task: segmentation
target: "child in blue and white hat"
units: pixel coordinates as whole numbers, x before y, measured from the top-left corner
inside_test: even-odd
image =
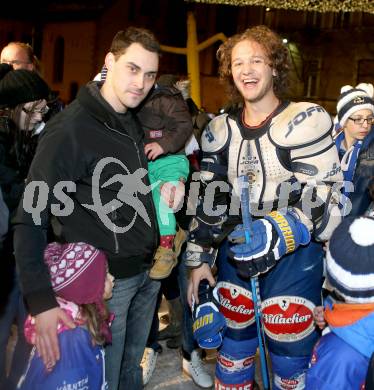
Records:
[[[337,104],[337,120],[341,130],[337,135],[335,139],[335,143],[338,150],[341,166],[344,176],[344,183],[342,203],[344,210],[344,215],[358,216],[364,214],[368,207],[371,201],[368,189],[369,183],[373,175],[373,171],[371,161],[374,157],[374,133],[372,129],[374,122],[374,114],[373,85],[368,83],[361,83],[354,88],[348,85],[341,88],[341,92]]]
[[[365,380],[370,358],[374,351],[374,219],[369,217],[347,217],[336,229],[331,238],[326,256],[326,279],[337,301],[325,308],[324,317],[328,325],[324,332],[322,337],[316,345],[311,358],[310,367],[306,374],[306,390],[340,390],[355,389],[360,390],[365,388]]]

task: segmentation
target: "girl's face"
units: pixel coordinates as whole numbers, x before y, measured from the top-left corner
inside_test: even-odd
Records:
[[[25,131],[31,131],[43,120],[43,116],[48,112],[48,108],[47,103],[45,99],[35,101],[22,104],[17,106],[14,111],[14,115],[13,119],[18,128]]]
[[[114,285],[114,276],[107,272],[105,282],[104,290],[103,299],[106,300],[110,299],[112,296],[112,292]]]

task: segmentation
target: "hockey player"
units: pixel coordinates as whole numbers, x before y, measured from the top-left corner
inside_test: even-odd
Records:
[[[190,302],[194,299],[194,333],[201,346],[219,348],[216,370],[216,389],[252,389],[254,378],[254,358],[258,344],[249,278],[260,274],[259,280],[264,324],[272,366],[275,389],[303,389],[305,372],[313,346],[318,337],[313,321],[313,308],[320,303],[323,251],[320,243],[314,241],[326,241],[341,219],[337,205],[340,193],[336,184],[342,180],[338,155],[331,138],[332,123],[329,114],[317,104],[289,102],[281,99],[287,83],[288,53],[279,36],[265,26],[257,26],[234,36],[221,45],[217,54],[220,65],[220,76],[230,87],[234,103],[242,102],[237,110],[219,116],[211,121],[202,136],[201,196],[196,215],[190,225],[189,239],[185,255],[186,264],[192,268],[188,294]],[[241,190],[238,178],[244,175],[249,177],[249,194],[253,219],[250,244],[245,244],[243,225],[238,225],[229,237],[230,243],[222,246],[218,262],[218,282],[214,292],[219,301],[219,312],[209,291],[200,288],[207,280],[212,287],[215,283],[211,270],[215,261],[218,244],[227,233],[230,224],[237,224],[234,214],[238,214],[238,199]]]

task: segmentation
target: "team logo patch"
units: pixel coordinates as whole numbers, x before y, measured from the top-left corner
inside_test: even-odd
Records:
[[[225,316],[228,327],[235,329],[241,329],[246,327],[255,322],[254,311],[254,307],[251,293],[247,290],[234,284],[227,282],[217,282],[217,288],[219,296],[220,306],[220,312]]]
[[[267,299],[262,304],[262,311],[266,334],[273,340],[284,342],[292,342],[301,340],[311,334],[314,330],[313,312],[314,304],[310,301],[304,298],[295,296],[280,296]]]
[[[218,355],[217,358],[218,363],[222,366],[226,368],[232,368],[234,366],[234,362],[230,361],[232,360],[227,359],[223,356],[222,355]]]
[[[234,372],[240,372],[244,370],[253,365],[255,357],[253,356],[247,357],[242,359],[238,359],[234,360],[228,356],[226,356],[221,353],[219,353],[217,357],[218,364],[219,364],[224,371],[233,373]]]
[[[298,377],[293,379],[282,378],[277,375],[274,375],[274,382],[276,386],[276,388],[284,390],[301,390],[305,388],[305,376],[306,375],[302,374]]]
[[[259,161],[256,157],[250,156],[242,156],[239,162],[239,171],[240,175],[247,175],[248,177],[249,184],[250,186],[255,184],[258,180],[257,175],[258,177],[259,169],[258,167]]]
[[[149,138],[154,139],[162,138],[163,134],[163,131],[161,130],[150,130],[149,133]]]

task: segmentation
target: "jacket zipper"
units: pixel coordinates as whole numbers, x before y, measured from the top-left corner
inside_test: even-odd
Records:
[[[134,139],[128,135],[123,133],[118,130],[111,127],[105,122],[104,124],[107,129],[131,140],[135,148],[137,154],[139,165],[144,168],[142,162],[140,155],[139,149]],[[153,239],[155,246],[156,248],[158,244],[158,228],[156,223],[154,230],[153,228]],[[152,200],[151,202],[151,207],[154,221],[157,221],[154,205]],[[118,252],[119,250],[119,246],[117,236],[115,232],[115,243],[118,247]],[[146,169],[148,168],[147,166]]]
[[[113,231],[115,250],[115,254],[118,254],[119,252],[119,245],[117,235],[116,227],[117,227],[115,222],[117,218],[117,213],[113,206],[112,205],[112,210],[111,215],[112,213]]]

